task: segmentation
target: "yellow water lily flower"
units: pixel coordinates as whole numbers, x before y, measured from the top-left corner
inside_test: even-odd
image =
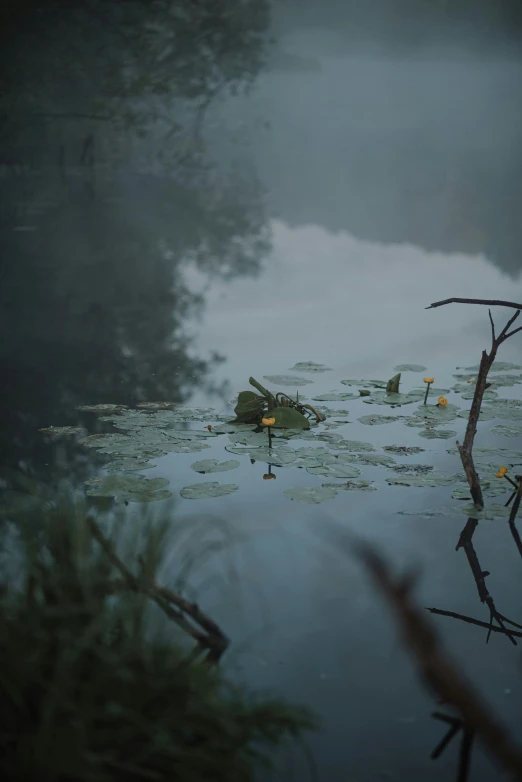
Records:
[[[444,396],[440,396],[437,401],[439,406],[443,406],[444,407],[448,405],[448,400]]]
[[[268,426],[269,427],[274,425],[276,420],[275,417],[270,417],[268,418],[262,418],[261,422],[264,426]]]
[[[424,378],[423,381],[430,384],[434,382],[434,378]]]
[[[265,473],[267,474],[263,474],[263,480],[274,479],[276,479],[277,476],[275,474],[269,473]]]
[[[474,379],[469,379],[468,378],[467,383],[474,383],[477,381]]]
[[[212,425],[208,424],[206,428],[209,430],[207,431],[212,431]]]
[[[508,471],[508,470],[505,466],[501,466],[498,471],[496,475],[496,478],[501,478],[505,476]]]

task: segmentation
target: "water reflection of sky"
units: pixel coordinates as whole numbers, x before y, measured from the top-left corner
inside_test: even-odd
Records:
[[[284,488],[328,480],[293,468],[274,468],[278,480],[263,482],[264,464],[251,465],[246,456],[239,456],[241,469],[214,477],[240,484],[237,494],[217,500],[213,508],[247,539],[233,548],[238,579],[216,601],[213,612],[234,637],[228,665],[240,665],[251,679],[312,705],[324,715],[326,731],[312,742],[326,780],[345,780],[348,771],[363,779],[449,779],[454,772],[456,747],[434,765],[427,758],[443,732],[429,717],[434,701],[427,696],[396,636],[396,630],[358,565],[327,545],[321,535],[321,525],[334,522],[378,544],[396,566],[418,563],[424,568],[418,591],[420,603],[488,620],[463,552],[454,550],[466,517],[455,510],[460,504],[450,498],[452,487],[420,489],[386,485],[383,477],[391,472],[383,467],[362,467],[360,477],[377,482],[378,492],[342,492],[319,507],[293,503],[281,495]],[[428,311],[423,309],[432,302],[453,296],[521,300],[522,282],[511,280],[482,255],[430,253],[411,245],[390,246],[362,241],[342,232],[333,234],[315,225],[292,228],[276,220],[272,224],[273,250],[259,278],[212,285],[198,335],[197,351],[217,350],[227,357],[218,374],[230,379],[234,393],[248,386],[248,377],[287,372],[296,361],[312,360],[332,367],[332,372],[304,376],[315,381],[301,389],[306,396],[347,389],[339,381],[346,378],[390,378],[397,363],[418,363],[428,367],[425,373],[403,373],[402,389],[422,385],[423,375],[435,376],[437,387],[452,387],[455,367],[477,365],[483,348],[489,349],[491,332],[486,307],[454,304]],[[433,618],[450,649],[502,718],[514,725],[520,718],[520,651],[499,635],[485,645],[485,631],[444,617]],[[487,584],[502,613],[520,621],[520,602],[514,585],[522,565],[504,521],[480,523],[474,542],[481,565],[491,572]],[[352,400],[331,406],[350,409],[350,423],[334,432],[381,447],[386,444],[420,444],[427,451],[406,461],[431,464],[450,473],[461,469],[458,458],[446,453],[456,440],[420,440],[417,430],[398,423],[370,428],[356,422],[359,416],[388,410]],[[176,483],[196,482],[188,464],[180,468],[179,458],[165,457],[159,470],[176,471]],[[479,430],[477,443],[519,448],[520,440],[484,434],[490,422]],[[498,360],[520,363],[520,344],[516,336],[500,348]],[[487,782],[496,772],[476,751],[473,780]],[[398,511],[445,507],[450,517],[398,516]],[[513,311],[492,308],[498,332]],[[466,420],[458,419],[448,424],[462,441]],[[221,437],[204,456],[223,458]],[[519,386],[499,390],[499,396],[520,398]],[[468,409],[469,404],[449,393],[450,401]],[[191,513],[190,503],[180,503],[181,516]],[[410,415],[416,404],[394,411]],[[198,287],[198,276],[188,274],[191,285]]]
[[[238,279],[228,283],[214,283],[207,295],[207,305],[198,333],[197,351],[204,353],[214,349],[226,355],[227,361],[219,371],[219,376],[229,378],[235,391],[243,388],[248,376],[286,372],[296,361],[312,360],[349,373],[346,377],[380,377],[398,364],[408,362],[424,364],[432,375],[449,371],[464,361],[469,365],[479,362],[481,348],[489,346],[490,330],[486,307],[452,304],[439,309],[424,311],[430,303],[454,296],[521,300],[522,281],[514,281],[481,255],[431,253],[411,245],[385,245],[359,240],[343,232],[333,234],[316,225],[291,228],[277,220],[272,224],[273,250],[258,279]],[[503,345],[501,360],[516,361],[521,352],[516,337]],[[509,311],[493,307],[493,315],[499,324]],[[203,284],[193,272],[187,276],[193,285]]]

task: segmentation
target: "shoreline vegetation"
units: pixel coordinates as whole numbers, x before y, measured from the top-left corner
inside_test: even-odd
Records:
[[[231,642],[223,630],[199,605],[156,581],[170,522],[140,524],[140,535],[133,539],[132,561],[121,554],[122,517],[110,523],[78,501],[47,503],[37,524],[21,519],[17,525],[17,557],[10,557],[11,570],[0,586],[0,711],[1,715],[0,766],[4,779],[126,782],[145,780],[248,782],[273,763],[273,750],[286,742],[296,742],[310,760],[303,734],[318,727],[318,720],[309,710],[263,694],[255,695],[224,678],[218,663]],[[455,664],[449,660],[436,633],[412,596],[418,573],[394,576],[383,555],[342,529],[326,524],[318,533],[350,556],[359,558],[378,591],[384,596],[424,683],[441,703],[453,709],[451,715],[435,710],[432,716],[450,726],[431,756],[437,759],[454,736],[461,734],[458,781],[468,780],[473,740],[478,739],[513,780],[522,780],[522,752]],[[431,309],[451,302],[508,306],[518,309],[497,337],[491,314],[492,343],[490,352],[483,351],[463,443],[457,445],[475,507],[480,511],[485,503],[473,459],[473,446],[488,376],[500,345],[522,327],[508,331],[520,314],[522,305],[491,300],[450,299],[432,304]],[[488,629],[487,641],[492,632],[503,634],[516,646],[522,628],[499,612],[485,585],[486,574],[480,566],[471,540],[480,520],[470,515],[456,545],[466,553],[481,600],[490,609],[490,623],[429,607],[431,613],[459,619]],[[522,544],[515,522],[522,497],[522,476],[517,475],[508,524],[521,557]],[[181,632],[160,637],[151,632],[162,615]],[[260,405],[251,391],[243,403]],[[506,468],[500,468],[498,477],[505,477]]]

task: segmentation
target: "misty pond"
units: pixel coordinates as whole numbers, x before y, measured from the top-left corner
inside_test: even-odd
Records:
[[[169,551],[164,578],[200,604],[232,640],[221,664],[233,676],[311,706],[321,717],[322,729],[307,738],[320,778],[332,782],[453,780],[457,764],[458,739],[435,761],[429,757],[446,730],[431,714],[444,709],[424,687],[387,608],[358,561],[336,546],[334,530],[346,529],[378,547],[397,572],[418,565],[417,603],[440,612],[427,615],[448,650],[514,737],[522,719],[522,641],[494,631],[486,644],[490,610],[481,600],[469,558],[456,544],[473,505],[455,441],[462,442],[482,351],[492,344],[487,307],[457,304],[426,310],[431,303],[454,296],[522,301],[521,153],[522,149],[522,66],[513,59],[328,55],[326,45],[306,36],[307,61],[301,38],[287,30],[278,60],[259,71],[241,51],[239,67],[255,80],[247,95],[181,96],[175,127],[114,127],[81,114],[73,99],[60,118],[25,118],[0,167],[2,253],[0,391],[3,509],[31,506],[20,477],[48,489],[67,486],[101,511],[120,505],[131,515],[146,503],[151,514],[169,508],[180,531],[180,550]],[[495,475],[502,465],[514,476],[522,463],[522,338],[519,333],[501,347],[489,379],[473,452],[487,503],[473,538],[474,553],[500,615],[522,625],[522,560],[507,523],[511,485]],[[307,407],[307,428],[278,429],[234,419],[239,393],[251,389],[250,376],[273,394],[281,393]],[[311,773],[307,758],[298,748],[280,758],[280,779],[307,780]],[[492,760],[476,745],[470,779],[479,782],[502,778]],[[513,312],[493,306],[492,315],[499,332]],[[399,394],[386,393],[386,383],[400,372]]]

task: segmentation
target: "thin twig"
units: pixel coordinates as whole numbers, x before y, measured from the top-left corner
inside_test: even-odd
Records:
[[[489,623],[458,613],[435,608],[426,608],[426,610],[433,614],[457,619],[464,622],[488,629],[489,629]],[[510,635],[518,637],[522,637],[522,632],[510,630]],[[492,626],[492,632],[505,633],[500,627]],[[503,616],[504,621],[508,621],[516,626],[520,626],[510,620],[506,620]]]
[[[493,306],[503,306],[512,308],[522,310],[522,304],[521,304],[500,300],[478,299],[466,298],[450,298],[445,300],[433,303],[424,309],[434,308],[451,303],[460,303],[479,304]]]

